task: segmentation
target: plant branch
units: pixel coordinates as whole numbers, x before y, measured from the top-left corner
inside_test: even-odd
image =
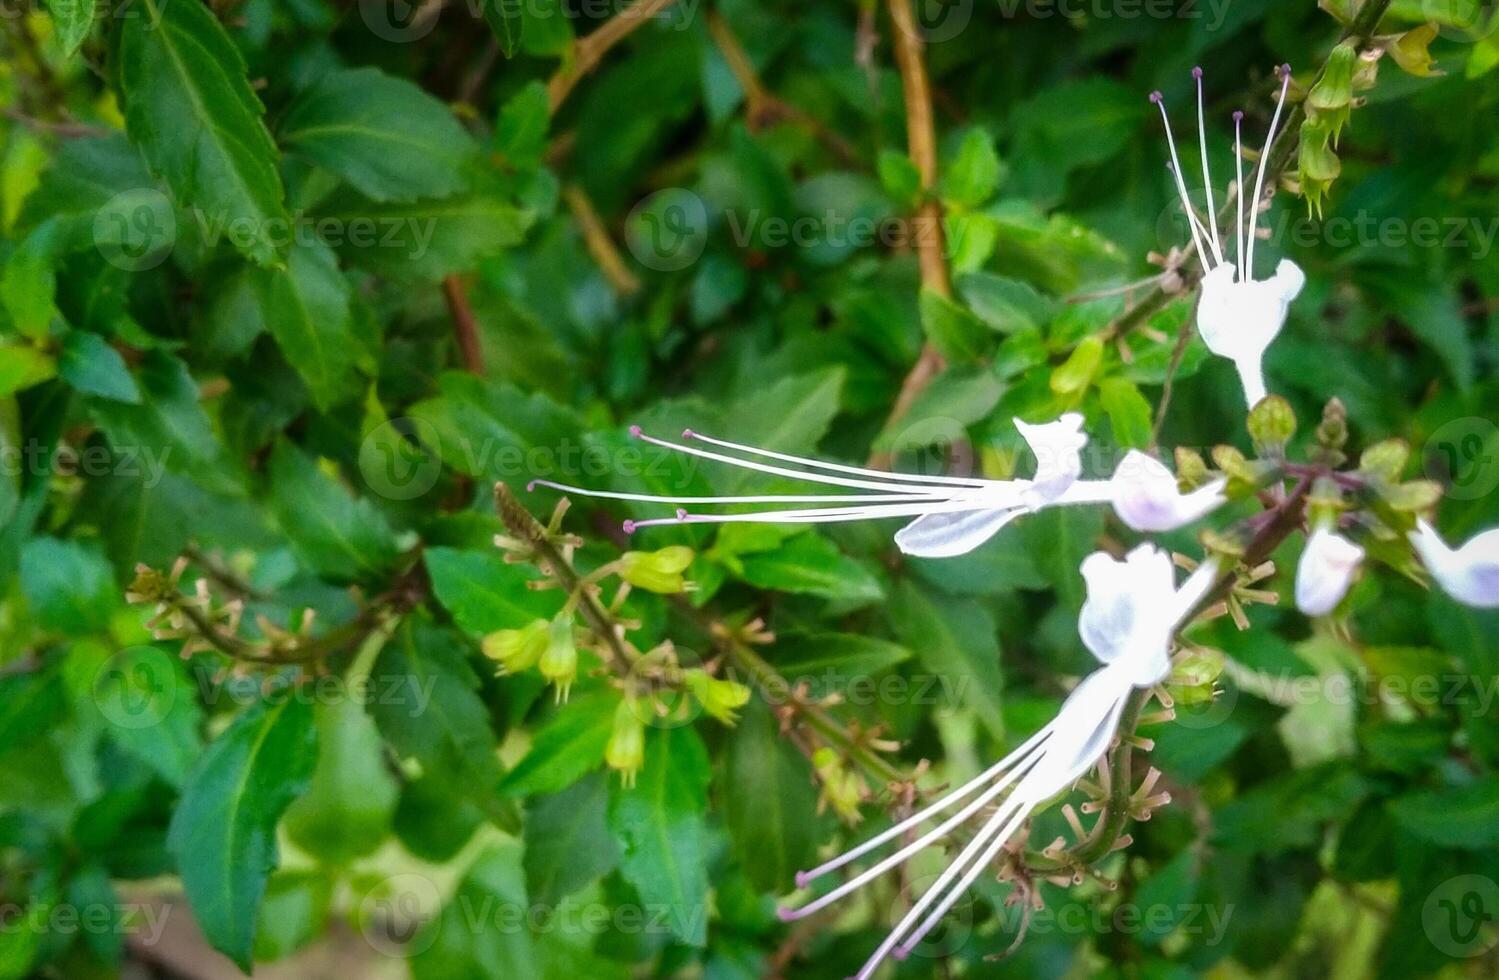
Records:
[[[582,189],[575,184],[566,184],[562,191],[562,195],[579,226],[587,250],[616,293],[625,296],[633,295],[641,289],[641,282],[628,266],[614,243],[592,203]]]
[[[922,290],[932,291],[946,300],[952,297],[951,283],[946,260],[942,205],[932,194],[937,178],[937,152],[931,90],[923,55],[924,44],[912,11],[912,0],[885,0],[892,26],[892,45],[901,78],[906,117],[909,154],[919,173],[925,198],[913,218]],[[945,366],[943,356],[929,342],[924,344],[918,359],[904,379],[886,422],[887,429],[906,415],[919,396]],[[876,468],[888,468],[892,460],[890,453],[876,453],[870,457],[870,465]]]
[[[443,291],[452,321],[460,356],[464,369],[473,374],[482,376],[484,372],[483,358],[478,336],[478,325],[467,296],[466,288],[458,275],[449,275],[442,280]]]
[[[637,0],[584,38],[578,39],[573,45],[570,57],[548,82],[549,107],[554,115],[581,79],[596,67],[609,50],[652,18],[672,5],[675,0]]]

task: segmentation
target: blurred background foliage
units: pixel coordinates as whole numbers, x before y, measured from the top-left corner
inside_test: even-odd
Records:
[[[7,976],[220,976],[243,970],[427,977],[844,976],[863,960],[907,881],[892,880],[807,929],[780,925],[773,906],[825,846],[878,825],[924,759],[923,786],[964,780],[1042,724],[1090,662],[1076,635],[1082,555],[1130,536],[1102,513],[1042,513],[959,560],[901,559],[883,527],[618,530],[655,510],[577,501],[543,555],[494,509],[496,480],[545,521],[555,495],[520,491],[535,476],[625,491],[739,492],[775,482],[642,450],[627,426],[671,435],[685,426],[782,451],[1007,476],[1026,465],[1010,419],[1087,414],[1090,474],[1106,476],[1125,447],[1247,445],[1236,378],[1193,337],[1177,351],[1194,280],[1150,91],[1163,91],[1178,134],[1193,135],[1190,67],[1205,65],[1214,172],[1232,172],[1230,112],[1242,107],[1256,147],[1273,109],[1274,64],[1290,63],[1300,101],[1359,7],[1351,2],[961,0],[918,4],[931,99],[908,100],[888,8],[868,2],[643,2],[637,23],[615,3],[55,0],[4,12],[0,139],[0,974]],[[1145,733],[1173,800],[1077,888],[1038,885],[1045,908],[1008,958],[1019,915],[992,880],[898,976],[1493,976],[1499,893],[1499,622],[1391,575],[1365,576],[1336,628],[1262,605],[1245,633],[1223,619],[1196,640],[1227,655],[1216,697]],[[1499,521],[1499,258],[1499,21],[1481,0],[1397,0],[1353,49],[1385,55],[1301,134],[1309,148],[1285,167],[1262,254],[1294,257],[1309,279],[1267,367],[1309,431],[1329,397],[1343,399],[1356,444],[1401,436],[1415,449],[1407,471],[1448,486],[1443,528],[1457,538]],[[497,677],[493,656],[535,664],[517,631],[554,616],[580,574],[605,587],[578,612],[578,676],[561,704],[532,668]],[[945,364],[897,417],[891,409],[927,344]],[[907,126],[924,106],[935,121],[931,175]],[[539,669],[563,680],[569,667],[554,635]],[[1067,829],[1055,809],[1032,830],[1037,848]]]

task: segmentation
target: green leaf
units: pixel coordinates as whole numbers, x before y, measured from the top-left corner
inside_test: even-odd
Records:
[[[57,252],[62,239],[61,222],[49,219],[28,235],[9,252],[0,271],[0,306],[9,317],[11,327],[24,337],[40,342],[47,338],[59,313],[55,305]]]
[[[1065,362],[1053,370],[1050,379],[1051,390],[1060,395],[1075,396],[1085,391],[1101,367],[1105,348],[1103,340],[1097,335],[1084,338],[1073,350]]]
[[[1151,406],[1133,382],[1122,378],[1107,378],[1099,386],[1101,404],[1110,421],[1113,437],[1120,447],[1144,449],[1151,443],[1153,427]]]
[[[243,712],[205,751],[188,780],[170,825],[167,840],[197,923],[212,946],[228,956],[247,973],[251,969],[256,920],[268,877],[279,861],[275,828],[287,806],[305,789],[316,759],[316,731],[310,706],[304,700],[284,693],[276,702],[260,702]]]
[[[63,338],[58,366],[60,377],[80,393],[138,405],[142,399],[141,392],[119,353],[97,334],[76,330],[70,332]]]
[[[47,9],[54,22],[58,38],[62,43],[65,54],[70,57],[76,53],[90,32],[95,14],[96,5],[95,0],[47,0]]]
[[[877,169],[881,186],[890,197],[904,208],[913,208],[919,203],[922,193],[920,172],[907,154],[889,149],[882,149],[878,154]]]
[[[458,624],[475,637],[482,637],[498,629],[518,629],[539,618],[552,618],[560,606],[563,597],[557,592],[540,592],[528,585],[539,577],[525,565],[506,562],[498,549],[467,551],[443,547],[430,547],[423,552],[423,559],[432,580],[433,591]]]
[[[930,289],[923,287],[919,299],[920,317],[924,333],[928,340],[944,357],[953,362],[975,362],[987,354],[993,342],[993,333],[985,323],[962,306]]]
[[[1391,814],[1399,825],[1416,836],[1443,847],[1476,849],[1492,847],[1499,843],[1499,777],[1490,776],[1477,779],[1468,785],[1407,794],[1388,803]]]
[[[996,624],[987,610],[974,601],[934,596],[910,582],[903,582],[897,587],[889,607],[889,614],[896,631],[916,653],[924,667],[939,677],[951,679],[955,683],[953,707],[968,706],[997,738],[1006,732],[1001,709],[1003,684]]]
[[[55,672],[28,672],[0,676],[0,754],[33,742],[53,729],[66,712],[65,694],[60,675]]]
[[[491,192],[480,191],[437,199],[406,202],[379,202],[351,192],[337,194],[319,206],[315,216],[319,225],[325,220],[346,232],[330,243],[345,261],[397,280],[437,281],[444,276],[472,269],[480,260],[519,243],[533,216]]]
[[[124,21],[119,40],[119,68],[127,131],[152,168],[166,180],[180,203],[200,210],[216,224],[245,228],[244,234],[232,236],[237,248],[258,264],[270,265],[280,257],[276,239],[290,228],[277,162],[278,154],[261,118],[263,109],[247,81],[245,61],[209,8],[202,3],[145,0]]]
[[[793,632],[778,635],[774,648],[774,663],[779,673],[793,685],[806,682],[819,697],[839,692],[858,679],[876,677],[911,658],[911,650],[890,641],[856,634],[829,632]]]
[[[453,795],[473,801],[501,828],[518,829],[518,821],[512,806],[494,795],[503,773],[487,708],[477,693],[480,682],[465,658],[465,651],[454,635],[429,623],[409,618],[382,650],[371,673],[371,684],[382,695],[370,704],[370,711],[383,735],[400,757],[416,759],[425,778],[439,779]]]
[[[258,926],[253,957],[258,961],[271,961],[284,958],[305,947],[323,935],[327,922],[335,882],[322,871],[293,871],[275,873],[269,880]]]
[[[545,154],[551,119],[551,112],[545,83],[539,80],[534,80],[521,89],[504,104],[499,113],[494,139],[495,145],[511,165],[522,170],[537,167]]]
[[[695,947],[707,944],[708,894],[706,823],[707,790],[711,772],[707,751],[692,726],[649,730],[646,735],[645,764],[633,787],[614,786],[607,821],[621,848],[620,872],[634,886],[645,906],[668,910],[666,925],[680,940]]]
[[[125,751],[147,765],[171,786],[181,789],[202,750],[202,712],[198,702],[198,690],[185,673],[178,658],[155,647],[136,646],[101,661],[91,691],[111,738]]]
[[[982,129],[972,128],[965,134],[956,157],[942,172],[940,194],[947,204],[961,208],[975,208],[992,196],[997,189],[1002,175],[1002,166],[990,136]]]
[[[774,717],[759,699],[751,701],[730,737],[718,782],[730,840],[741,867],[758,890],[782,895],[794,889],[794,873],[813,864],[821,838],[821,822],[817,815],[818,794],[808,761],[780,734]]]
[[[558,478],[576,475],[565,467],[557,447],[580,444],[582,424],[579,419],[541,394],[526,394],[511,384],[477,378],[467,373],[449,372],[439,378],[440,395],[412,405],[408,414],[426,425],[438,444],[432,447],[450,467],[484,482],[525,480],[542,476]]]
[[[618,864],[619,854],[605,819],[609,794],[609,775],[594,772],[558,793],[534,798],[527,807],[523,831],[525,847],[524,865],[528,890],[532,901],[552,906],[613,870]]]
[[[525,19],[522,0],[483,0],[483,15],[499,43],[500,49],[506,58],[513,57],[519,48],[524,31]]]
[[[51,379],[57,375],[57,364],[52,356],[36,348],[23,344],[0,344],[0,397],[6,397]]]
[[[152,351],[143,358],[137,370],[137,381],[143,397],[139,404],[97,399],[89,401],[88,411],[117,454],[128,457],[147,469],[164,467],[188,475],[208,489],[227,491],[237,490],[237,481],[223,470],[220,445],[199,399],[199,389],[181,361],[161,351]]]
[[[120,593],[108,562],[94,550],[79,542],[47,537],[38,537],[27,542],[20,556],[21,586],[31,614],[39,627],[75,635],[106,631],[111,616],[120,603]]]
[[[872,448],[884,452],[901,452],[958,439],[964,434],[964,428],[985,419],[998,403],[1006,387],[990,370],[977,367],[950,368],[937,376],[920,394],[905,415],[889,423],[876,439]]]
[[[814,595],[829,599],[865,603],[879,601],[884,594],[881,584],[862,564],[838,550],[831,542],[815,533],[803,533],[790,538],[778,548],[743,556],[739,561],[738,575],[745,581],[760,588]]]
[[[298,554],[324,577],[339,581],[350,581],[387,569],[399,554],[395,534],[381,512],[370,501],[355,497],[348,489],[321,470],[313,460],[291,444],[283,441],[276,445],[270,461],[271,510]]]
[[[972,272],[960,277],[956,284],[958,293],[973,313],[993,330],[1003,334],[1014,334],[1045,327],[1058,313],[1056,302],[1040,294],[1028,283],[985,272]]]
[[[258,270],[253,279],[262,319],[277,341],[285,357],[304,379],[318,407],[325,411],[358,391],[356,364],[360,351],[354,330],[350,307],[351,291],[331,250],[318,240],[298,241],[291,247],[285,267]]]
[[[283,146],[300,153],[343,178],[364,196],[374,201],[399,201],[443,197],[468,188],[467,171],[477,158],[477,145],[442,103],[411,82],[371,67],[327,72],[298,96],[279,126],[278,133]],[[517,0],[490,0],[496,3]]]
[[[757,389],[732,404],[725,414],[724,424],[727,431],[735,432],[735,440],[747,442],[761,448],[798,455],[811,453],[826,433],[838,411],[846,375],[841,367],[823,370],[784,378]]]
[[[358,699],[348,690],[341,690],[335,697],[317,705],[318,757],[307,792],[290,806],[285,816],[288,837],[302,849],[328,863],[340,865],[373,851],[388,834],[398,795],[397,783],[386,767],[379,730]]]
[[[1079,571],[1082,560],[1093,550],[1103,530],[1105,515],[1100,508],[1073,507],[1069,508],[1050,508],[1029,516],[1016,524],[1023,542],[1034,558],[1035,564],[1057,592],[1058,597],[1066,608],[1074,611],[1081,608],[1087,592]]]
[[[561,708],[536,734],[529,751],[507,775],[501,785],[501,792],[511,796],[525,796],[560,792],[603,764],[606,746],[612,731],[618,697],[601,694],[595,694],[573,700]]]

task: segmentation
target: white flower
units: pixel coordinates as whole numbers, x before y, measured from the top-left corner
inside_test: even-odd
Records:
[[[1200,519],[1226,502],[1224,479],[1215,480],[1189,493],[1181,493],[1177,479],[1159,460],[1137,450],[1131,450],[1121,461],[1109,483],[1107,495],[1120,519],[1133,530],[1144,532],[1163,532],[1177,529]]]
[[[1485,608],[1499,608],[1499,528],[1490,529],[1475,536],[1457,549],[1449,547],[1434,528],[1424,520],[1420,520],[1410,538],[1416,550],[1433,577],[1449,595],[1469,605]]]
[[[1079,634],[1090,651],[1105,666],[1119,665],[1134,686],[1150,688],[1169,674],[1171,638],[1180,623],[1206,595],[1216,578],[1216,562],[1209,560],[1201,565],[1178,592],[1173,564],[1168,554],[1149,543],[1137,546],[1120,561],[1101,551],[1089,555],[1080,566],[1089,593],[1079,616]]]
[[[675,517],[625,521],[625,531],[662,524],[747,522],[813,524],[902,517],[914,519],[894,535],[896,543],[904,553],[924,557],[948,557],[971,551],[1016,517],[1053,504],[1089,503],[1107,499],[1095,489],[1107,485],[1094,480],[1095,492],[1069,496],[1081,470],[1080,451],[1088,439],[1081,431],[1082,415],[1070,413],[1049,424],[1031,425],[1015,422],[1038,460],[1035,479],[997,480],[960,477],[905,475],[800,457],[684,431],[684,443],[702,443],[737,455],[654,438],[631,426],[631,434],[647,442],[682,453],[772,475],[864,492],[831,494],[782,494],[697,497],[641,494],[592,490],[540,479],[532,481],[529,488],[544,486],[577,495],[657,503],[704,505],[773,504],[775,509],[729,514],[699,514],[678,507]],[[798,465],[801,469],[757,461],[761,458]]]
[[[1227,262],[1219,235],[1205,136],[1201,67],[1192,69],[1197,89],[1198,130],[1207,207],[1207,222],[1199,218],[1188,193],[1169,122],[1159,91],[1150,95],[1165,123],[1176,187],[1187,215],[1193,243],[1204,271],[1197,314],[1197,328],[1211,352],[1234,361],[1250,408],[1267,395],[1262,366],[1264,353],[1283,327],[1289,306],[1304,286],[1305,276],[1295,263],[1283,258],[1270,279],[1254,279],[1254,250],[1266,168],[1291,78],[1288,64],[1276,69],[1282,76],[1282,86],[1264,146],[1252,196],[1245,197],[1241,132],[1242,112],[1234,113],[1237,215],[1234,262]],[[1246,234],[1245,221],[1246,202],[1251,224]]]
[[[1210,590],[1216,578],[1216,562],[1206,561],[1178,591],[1169,556],[1151,546],[1142,545],[1121,562],[1099,552],[1082,564],[1090,593],[1078,626],[1087,646],[1105,665],[1079,682],[1052,722],[992,768],[920,812],[823,865],[796,876],[801,889],[890,842],[900,840],[919,826],[967,801],[933,829],[824,894],[793,910],[781,909],[781,919],[792,922],[822,910],[933,845],[989,807],[994,808],[978,832],[892,930],[856,975],[856,980],[868,980],[887,957],[905,958],[984,872],[1039,805],[1068,788],[1100,759],[1112,741],[1132,688],[1153,686],[1167,676],[1172,633]]]
[[[1307,616],[1325,616],[1332,612],[1346,595],[1365,556],[1365,550],[1323,524],[1317,527],[1310,536],[1299,561],[1295,586],[1295,597],[1298,608]]]

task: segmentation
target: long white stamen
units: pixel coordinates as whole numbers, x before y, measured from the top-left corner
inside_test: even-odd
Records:
[[[997,828],[993,827],[994,820],[980,835],[988,834],[990,843],[987,849],[971,866],[963,878],[951,887],[946,898],[935,907],[922,922],[894,951],[896,958],[903,959],[910,954],[929,932],[939,924],[952,907],[968,890],[984,870],[993,863],[999,852],[1033,811],[1035,803],[1027,802],[1022,804],[1007,823]]]
[[[1157,91],[1151,93],[1150,100],[1158,106],[1165,127],[1172,164],[1171,168],[1181,200],[1188,218],[1194,245],[1197,251],[1199,259],[1205,272],[1211,268],[1208,258],[1198,231],[1198,226],[1194,209],[1184,183],[1176,147],[1161,93]]]
[[[979,852],[984,849],[997,829],[1009,826],[1018,810],[1022,812],[1022,818],[1028,815],[1034,804],[1012,795],[951,865],[943,871],[934,885],[923,894],[875,951],[856,976],[856,980],[869,980],[882,962],[920,920],[928,908],[947,892],[948,886]],[[954,899],[943,904],[949,907]]]
[[[879,481],[850,479],[807,472],[745,460],[660,439],[643,433],[639,426],[632,426],[629,433],[645,442],[701,458],[725,463],[745,469],[817,483],[861,489],[869,489],[886,492],[910,492],[935,488],[943,484],[929,483],[920,478],[888,475]],[[975,488],[999,483],[999,481],[972,481]]]
[[[760,495],[734,496],[673,496],[596,490],[574,486],[544,479],[534,479],[527,484],[527,491],[533,491],[538,487],[545,487],[565,493],[588,497],[646,502],[685,504],[813,503],[864,502],[897,502],[942,499],[950,496],[950,492],[935,490],[920,493],[898,494]]]
[[[1233,117],[1235,126],[1236,206],[1236,258],[1238,269],[1238,281],[1243,282],[1247,280],[1247,269],[1245,259],[1244,220],[1245,192],[1242,165],[1243,159],[1241,133],[1244,112],[1235,110]]]
[[[1219,265],[1224,260],[1217,228],[1217,215],[1210,171],[1205,132],[1204,103],[1202,79],[1203,75],[1202,68],[1198,66],[1193,68],[1192,73],[1196,82],[1198,118],[1199,140],[1207,205],[1207,216],[1214,256]]]
[[[943,476],[922,476],[918,477],[801,457],[707,436],[690,429],[683,431],[683,439],[695,440],[746,453],[798,464],[814,468],[883,480],[909,480],[927,484],[940,484],[971,487],[988,485],[993,482],[979,478],[970,478]]]
[[[831,905],[943,838],[972,817],[1034,767],[1044,754],[1044,750],[1038,749],[1029,754],[1016,768],[1006,774],[976,799],[937,827],[833,890],[796,910],[782,910],[779,914],[782,921],[793,921],[803,918]]]
[[[1255,240],[1257,236],[1259,211],[1264,178],[1266,173],[1270,153],[1274,143],[1275,134],[1291,81],[1291,71],[1288,63],[1279,68],[1283,75],[1283,84],[1272,118],[1264,147],[1261,154],[1250,213],[1251,223],[1248,241],[1246,268],[1246,278],[1253,279],[1253,263]]]
[[[957,803],[1015,764],[1052,733],[1052,726],[1048,725],[1037,732],[1008,755],[977,777],[915,814],[835,858],[811,870],[797,873],[796,880],[798,887],[803,887],[820,877],[849,863]]]
[[[925,504],[880,504],[848,508],[814,508],[795,510],[754,512],[745,514],[692,514],[680,509],[675,518],[657,518],[625,522],[626,532],[643,527],[682,524],[737,523],[824,523],[857,521],[895,517],[913,517],[931,514],[1001,509],[1019,504],[993,503],[980,499],[938,501]]]

